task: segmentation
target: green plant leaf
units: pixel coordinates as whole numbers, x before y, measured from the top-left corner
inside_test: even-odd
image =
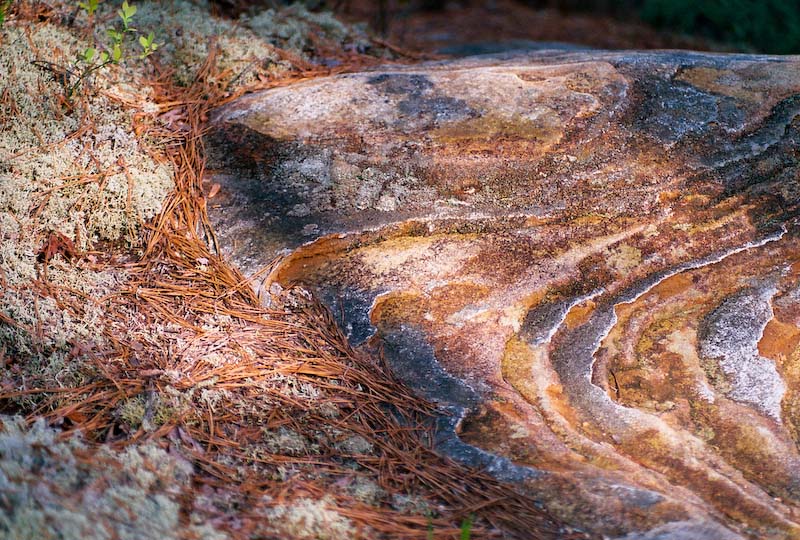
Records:
[[[104,64],[109,60],[109,54],[106,52],[104,51],[100,53],[100,62]]]
[[[99,0],[89,0],[86,2],[79,2],[79,7],[85,10],[89,16],[92,16],[97,9],[99,4]]]
[[[92,59],[94,58],[96,51],[96,49],[92,47],[88,47],[84,52],[82,58],[86,63],[91,63]]]
[[[460,540],[470,540],[473,521],[474,517],[472,513],[468,517],[463,520],[461,525]]]
[[[123,38],[123,34],[120,32],[112,28],[108,28],[107,31],[108,36],[111,38],[114,43],[119,43],[121,42]]]
[[[124,1],[121,8],[118,12],[118,14],[125,24],[126,28],[130,21],[137,11],[137,7],[133,5],[128,4],[128,2]]]
[[[122,49],[120,44],[115,44],[113,47],[111,55],[112,60],[114,63],[118,63],[122,58]]]
[[[5,21],[8,11],[11,5],[12,0],[0,0],[0,26],[2,26]]]
[[[139,43],[142,48],[142,52],[139,56],[140,59],[143,59],[152,54],[160,46],[156,43],[154,43],[155,36],[153,32],[151,32],[146,36],[140,36],[138,39]]]

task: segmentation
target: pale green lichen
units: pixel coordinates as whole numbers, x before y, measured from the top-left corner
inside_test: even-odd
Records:
[[[292,68],[292,64],[276,51],[276,47],[288,51],[292,55],[306,60],[317,56],[316,45],[311,35],[330,46],[363,51],[371,49],[371,43],[362,27],[344,24],[328,13],[312,13],[300,4],[280,9],[268,9],[254,15],[243,15],[238,22],[211,16],[208,1],[175,0],[166,5],[162,2],[140,2],[137,14],[137,24],[158,36],[162,44],[158,51],[159,61],[174,68],[176,79],[182,84],[191,84],[197,68],[203,63],[211,50],[211,43],[217,44],[217,65],[219,72],[227,74],[229,88],[244,86],[256,81],[259,75],[278,75]]]
[[[297,399],[311,401],[316,401],[320,394],[319,388],[310,383],[288,375],[278,374],[272,378],[270,382],[274,385],[277,390],[286,395]]]
[[[26,359],[20,364],[30,379],[45,381],[47,386],[70,386],[83,384],[89,373],[74,348],[77,344],[87,348],[100,343],[104,308],[98,300],[112,292],[124,278],[114,271],[97,271],[78,261],[65,261],[59,255],[43,264],[36,261],[50,231],[57,231],[75,242],[77,249],[85,250],[100,240],[135,240],[141,221],[154,217],[173,184],[169,167],[152,159],[133,134],[132,111],[104,96],[92,95],[86,100],[75,100],[72,111],[66,106],[64,89],[52,71],[66,65],[87,42],[63,28],[47,23],[28,25],[10,22],[0,30],[0,71],[3,75],[2,122],[0,126],[0,272],[5,286],[0,301],[0,312],[18,326],[0,324],[0,345],[15,358]],[[37,294],[31,284],[45,277],[56,290],[70,290],[81,296],[81,310],[66,312],[52,296]],[[34,65],[34,61],[53,62],[50,70]],[[98,79],[96,89],[109,89],[106,82]]]
[[[336,511],[334,501],[329,496],[316,500],[304,498],[294,501],[290,504],[275,506],[266,513],[271,527],[284,537],[300,540],[338,540],[355,536],[356,530],[351,521]]]
[[[277,46],[302,53],[313,50],[314,45],[310,35],[318,34],[323,38],[336,43],[345,48],[364,50],[369,48],[370,44],[363,27],[346,25],[327,12],[317,13],[308,11],[303,4],[299,3],[280,10],[269,9],[252,16],[242,16],[242,22],[260,37]]]
[[[211,16],[208,2],[191,2],[187,0],[177,0],[167,4],[160,2],[142,2],[137,4],[137,25],[154,33],[161,45],[157,53],[159,62],[174,67],[176,81],[187,86],[193,81],[198,68],[208,57],[212,43],[216,42],[218,49],[217,64],[221,72],[228,72],[230,76],[237,77],[238,85],[253,82],[254,64],[279,71],[288,68],[288,64],[281,65],[273,47],[251,32],[237,26],[235,22]]]
[[[77,55],[91,44],[103,48],[106,29],[115,23],[115,3],[101,2],[94,29],[81,9],[72,28],[47,22],[33,24],[10,20],[0,30],[0,169],[0,276],[7,287],[0,299],[0,312],[29,330],[0,324],[0,345],[23,357],[34,357],[25,368],[47,379],[60,372],[62,382],[84,380],[80,362],[66,357],[76,343],[99,343],[103,310],[90,300],[80,316],[67,315],[51,300],[25,291],[40,275],[35,258],[50,231],[59,231],[84,251],[103,241],[137,243],[140,224],[156,215],[173,184],[169,165],[153,158],[134,133],[132,122],[133,112],[152,114],[159,110],[148,82],[149,62],[136,60],[136,45],[130,44],[120,65],[105,67],[79,87],[70,111],[58,71],[71,65]],[[310,34],[329,44],[367,44],[363,31],[339,22],[327,14],[316,14],[297,6],[244,17],[238,22],[212,16],[208,1],[177,0],[173,2],[137,2],[136,27],[145,32],[153,32],[161,45],[154,60],[174,70],[176,81],[189,85],[211,50],[211,41],[217,41],[217,71],[229,88],[249,84],[261,76],[284,73],[293,66],[276,54],[275,45],[292,49],[291,54],[315,56]],[[68,263],[57,256],[47,266],[48,280],[55,286],[73,289],[90,299],[101,299],[119,288],[125,277],[118,272],[93,270],[79,262]],[[54,0],[51,5],[65,15],[74,12],[72,3]],[[314,388],[286,388],[313,400]],[[114,95],[124,97],[124,103],[110,98]]]
[[[358,476],[348,487],[347,491],[356,499],[366,504],[372,505],[376,505],[380,503],[386,495],[386,492],[375,482],[367,478]]]
[[[58,432],[48,427],[41,420],[28,429],[19,418],[0,417],[0,515],[0,538],[17,539],[37,538],[119,540],[199,538],[223,539],[227,537],[195,515],[189,525],[184,527],[180,522],[180,499],[182,492],[190,487],[192,468],[190,464],[152,445],[136,445],[119,452],[106,448],[92,450],[76,437],[65,440],[58,440]]]
[[[308,440],[302,435],[285,427],[282,427],[277,430],[263,430],[263,447],[271,453],[293,456],[299,456],[319,452],[318,446],[310,444]]]
[[[130,397],[123,401],[117,410],[117,417],[126,425],[133,430],[140,428],[147,432],[152,432],[176,417],[176,411],[172,404],[172,396],[162,396],[156,393],[148,393]]]
[[[158,148],[146,148],[134,131],[133,113],[157,114],[154,90],[148,86],[149,63],[136,60],[132,49],[121,64],[104,68],[78,88],[78,95],[67,101],[64,86],[53,76],[88,46],[100,43],[119,3],[103,2],[93,29],[82,11],[72,27],[59,26],[56,21],[37,23],[9,20],[0,30],[0,312],[14,324],[0,323],[0,363],[11,358],[14,385],[4,384],[4,390],[27,390],[29,386],[78,387],[98,377],[86,351],[105,347],[104,324],[108,323],[106,297],[124,288],[128,276],[121,270],[97,270],[88,258],[36,261],[49,232],[58,231],[84,252],[107,242],[138,249],[141,224],[155,216],[173,185],[171,167],[156,158]],[[181,492],[190,487],[191,465],[153,445],[135,445],[124,451],[90,447],[77,438],[57,440],[57,432],[39,422],[27,430],[20,421],[4,418],[0,420],[0,538],[165,538],[227,538],[202,515],[189,511],[190,524],[179,523]],[[160,46],[155,60],[173,71],[176,82],[189,85],[217,40],[216,72],[230,89],[251,83],[264,75],[280,75],[293,66],[274,50],[276,46],[291,48],[289,57],[317,58],[310,32],[328,44],[365,50],[370,45],[363,33],[324,14],[313,14],[300,7],[272,10],[231,22],[211,16],[208,3],[177,0],[173,2],[137,2],[136,26],[146,32],[153,31]],[[215,389],[213,379],[206,386],[179,390],[167,385],[159,393],[129,396],[115,411],[122,427],[150,431],[180,415],[190,424],[197,399],[212,409],[235,407],[237,414],[261,419],[272,405],[268,397],[233,400],[231,393]],[[352,523],[338,514],[332,501],[303,501],[271,510],[286,538],[338,538],[352,536]],[[265,434],[259,450],[295,455],[320,452],[321,443],[281,427]],[[169,328],[130,312],[119,332],[135,334],[137,340],[148,345],[169,343]],[[264,386],[313,403],[321,396],[318,387],[291,377],[279,377]],[[34,291],[33,283],[46,281],[56,291],[70,290],[79,309],[67,311],[56,297]],[[20,410],[32,411],[53,395],[23,396],[14,399]],[[63,14],[73,13],[74,3],[54,1],[50,3]],[[367,485],[353,493],[370,500],[378,491]],[[223,317],[208,322],[209,332],[226,328]],[[220,354],[206,359],[221,366],[230,361]],[[335,418],[340,412],[334,404],[322,414]],[[178,386],[184,375],[171,371],[168,375]],[[287,478],[297,472],[280,467],[277,474]],[[238,468],[242,462],[231,459],[227,465]],[[33,65],[37,59],[53,64]],[[175,344],[181,351],[189,344]]]
[[[10,213],[24,228],[42,231],[57,230],[74,239],[84,248],[95,240],[118,240],[122,235],[135,232],[141,220],[152,218],[160,209],[162,202],[172,185],[170,168],[165,164],[156,162],[141,146],[133,131],[131,110],[99,94],[84,102],[76,101],[71,112],[64,106],[64,89],[52,72],[32,63],[36,61],[53,62],[55,70],[67,65],[88,42],[77,39],[63,28],[43,23],[26,29],[8,24],[0,33],[0,72],[8,74],[5,85],[7,115],[0,131],[0,212]],[[104,80],[98,79],[95,84],[102,89]],[[80,126],[91,127],[81,134]],[[28,218],[33,212],[35,220]]]

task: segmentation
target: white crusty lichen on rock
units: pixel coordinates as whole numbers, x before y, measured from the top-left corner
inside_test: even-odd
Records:
[[[727,385],[717,388],[733,400],[749,404],[772,418],[777,422],[781,422],[781,405],[787,389],[774,361],[759,354],[759,343],[763,337],[766,326],[773,318],[772,299],[777,291],[769,284],[743,290],[720,303],[706,318],[700,341],[700,352],[711,362],[717,363],[727,379]]]

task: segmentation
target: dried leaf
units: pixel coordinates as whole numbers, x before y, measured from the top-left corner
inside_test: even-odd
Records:
[[[79,256],[79,252],[72,241],[67,237],[61,233],[56,231],[51,231],[47,239],[44,244],[37,253],[37,261],[41,263],[49,262],[55,255],[60,254],[65,260],[70,261]]]

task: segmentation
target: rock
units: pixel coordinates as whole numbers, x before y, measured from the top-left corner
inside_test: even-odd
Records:
[[[800,268],[797,220],[800,182],[800,59],[795,57],[586,51],[469,59],[322,78],[242,97],[217,112],[207,142],[213,179],[221,188],[209,207],[224,253],[250,275],[283,254],[268,283],[302,283],[326,302],[353,344],[369,348],[381,344],[392,367],[406,383],[456,416],[443,417],[439,449],[468,464],[481,466],[539,497],[552,514],[600,536],[633,538],[685,539],[704,531],[716,538],[794,538],[800,535]]]

